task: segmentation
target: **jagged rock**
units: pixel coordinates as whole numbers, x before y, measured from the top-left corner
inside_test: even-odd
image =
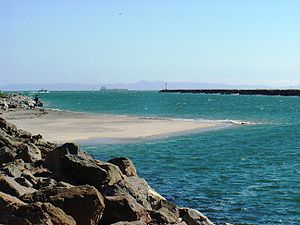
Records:
[[[193,209],[185,208],[180,208],[180,215],[183,219],[184,222],[189,225],[213,225],[213,224],[208,218],[198,211]]]
[[[52,204],[57,207],[61,208],[64,212],[73,217],[78,225],[93,225],[98,223],[102,216],[104,209],[104,199],[102,195],[93,187],[88,185],[78,186],[68,188],[64,187],[58,187],[51,189],[44,189],[31,194],[24,195],[22,198],[25,202],[34,202],[39,201],[44,202],[48,202]]]
[[[46,225],[44,224],[51,225],[76,225],[76,223],[72,217],[64,213],[64,211],[57,207],[56,207],[49,203],[43,203],[37,202],[39,203],[28,204],[22,205],[10,204],[0,210],[0,223],[7,224],[16,225],[25,224]]]
[[[13,161],[14,159],[17,154],[16,155],[16,150],[6,147],[8,146],[4,146],[0,148],[0,164],[7,163]]]
[[[7,175],[11,176],[12,177],[20,177],[22,175],[23,171],[27,170],[27,169],[23,160],[22,159],[18,159],[4,165],[1,169],[1,171]]]
[[[76,144],[70,143],[65,143],[47,154],[44,164],[45,166],[51,170],[60,170],[61,168],[61,161],[64,156],[69,154],[82,157],[84,159],[91,159],[91,157],[88,158],[88,155],[81,152],[79,148]]]
[[[171,224],[178,223],[179,221],[179,210],[175,204],[165,200],[161,200],[163,201],[160,201],[160,205],[158,209],[156,211],[152,211],[151,214],[150,213],[152,219],[158,224]]]
[[[160,205],[160,202],[164,200],[166,200],[166,199],[154,190],[151,187],[148,192],[148,201],[151,205],[152,208],[156,210],[159,209]]]
[[[0,129],[1,129],[5,131],[9,134],[11,135],[17,132],[17,127],[13,124],[8,122],[4,119],[0,117]]]
[[[54,150],[57,146],[56,144],[49,142],[47,142],[43,141],[42,136],[40,135],[33,135],[31,139],[31,142],[40,149],[43,160],[49,152]]]
[[[137,177],[131,176],[133,177],[126,177],[113,185],[109,186],[106,186],[108,185],[102,187],[101,192],[106,196],[130,195],[140,204],[144,206],[147,209],[151,209],[151,204],[149,200],[149,194],[150,188],[146,181],[144,179]]]
[[[19,147],[17,150],[17,158],[23,159],[25,162],[30,163],[34,163],[38,161],[41,161],[42,159],[41,151],[34,145],[30,144],[24,144],[20,146]]]
[[[0,102],[0,108],[6,111],[7,111],[9,107],[6,101],[2,100]]]
[[[76,184],[89,184],[96,187],[100,189],[101,186],[106,184],[110,186],[124,178],[123,177],[121,171],[114,165],[107,163],[103,163],[97,160],[93,160],[90,156],[80,151],[78,147],[74,144],[64,144],[48,154],[45,160],[44,166],[48,168],[54,172],[53,177],[60,180],[64,180],[71,183]]]
[[[124,175],[129,176],[137,176],[137,173],[135,168],[131,160],[127,158],[123,157],[118,157],[120,158],[114,158],[109,160],[108,162],[113,164],[119,167],[119,168]]]
[[[0,191],[18,197],[27,193],[32,193],[36,191],[35,189],[26,187],[23,186],[18,183],[12,178],[5,175],[0,174]]]
[[[38,179],[37,177],[37,182],[35,186],[36,189],[48,188],[52,188],[56,186],[57,185],[57,181],[49,177],[39,177]]]
[[[105,207],[103,215],[101,220],[99,224],[102,225],[115,223],[121,221],[136,221],[138,220],[142,222],[150,222],[151,219],[150,216],[143,206],[136,202],[134,198],[129,195],[125,196],[110,196],[105,198]]]
[[[17,198],[13,196],[12,196],[0,191],[0,210],[10,204],[13,204],[17,206],[25,205],[26,204]]]
[[[16,135],[20,138],[27,139],[31,139],[32,137],[31,133],[27,131],[20,129],[18,130],[17,131]]]
[[[11,149],[13,149],[21,144],[22,143],[17,140],[16,140],[11,136],[7,132],[0,129],[0,147],[7,147]]]

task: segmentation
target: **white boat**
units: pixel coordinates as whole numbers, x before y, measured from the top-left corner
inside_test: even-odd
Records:
[[[43,89],[43,88],[39,90],[34,93],[48,93],[50,92],[46,89]]]

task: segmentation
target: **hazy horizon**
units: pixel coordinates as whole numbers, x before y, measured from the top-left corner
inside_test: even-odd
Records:
[[[217,83],[236,85],[252,85],[277,87],[300,86],[300,22],[300,2],[291,0],[283,1],[240,1],[236,0],[170,1],[67,1],[2,0],[0,4],[0,86],[19,83],[19,84],[83,83],[95,84],[102,83],[134,83],[143,80],[160,80],[167,82]]]

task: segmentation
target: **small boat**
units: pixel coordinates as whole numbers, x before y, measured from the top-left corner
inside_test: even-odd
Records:
[[[39,93],[48,93],[50,92],[46,89],[42,89],[44,88],[41,89],[36,92]]]

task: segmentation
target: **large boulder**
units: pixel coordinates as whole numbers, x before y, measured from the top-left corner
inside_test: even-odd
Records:
[[[137,177],[133,176],[131,177],[126,177],[113,185],[107,186],[107,185],[102,187],[101,192],[106,196],[130,195],[140,204],[145,207],[145,208],[150,210],[152,208],[151,205],[151,201],[150,196],[149,194],[151,189],[150,187],[144,179]]]
[[[55,179],[62,180],[75,184],[88,184],[94,186],[99,189],[104,185],[112,185],[124,178],[121,172],[118,167],[109,163],[105,163],[98,160],[94,160],[88,155],[79,150],[78,146],[69,143],[61,146],[57,148],[53,151],[48,153],[45,160],[44,166],[48,168],[53,172],[53,176]]]
[[[78,225],[97,225],[101,218],[104,210],[104,199],[102,195],[93,187],[88,185],[83,186],[65,187],[60,187],[45,189],[40,190],[34,193],[22,196],[22,199],[26,202],[48,202],[52,204],[57,207],[61,208],[64,212],[73,217]]]
[[[0,223],[7,224],[16,225],[25,224],[46,225],[44,224],[53,225],[76,225],[76,223],[72,217],[64,213],[64,211],[57,207],[56,207],[49,203],[42,203],[38,202],[38,203],[20,205],[18,204],[9,204],[5,207],[0,209]]]
[[[109,196],[105,198],[105,207],[103,215],[101,220],[99,224],[101,225],[112,224],[121,221],[137,221],[146,222],[144,223],[150,222],[151,219],[149,214],[145,208],[143,206],[136,202],[134,198],[129,195],[125,196]]]
[[[161,200],[159,205],[157,209],[152,211],[150,215],[151,215],[151,217],[155,222],[157,224],[174,224],[179,222],[179,216],[180,218],[179,210],[175,204],[171,202],[165,200]]]
[[[119,168],[124,175],[129,176],[137,176],[137,173],[135,168],[131,160],[127,158],[123,157],[117,157],[119,158],[114,158],[109,160],[108,162],[113,164],[119,167]]]

